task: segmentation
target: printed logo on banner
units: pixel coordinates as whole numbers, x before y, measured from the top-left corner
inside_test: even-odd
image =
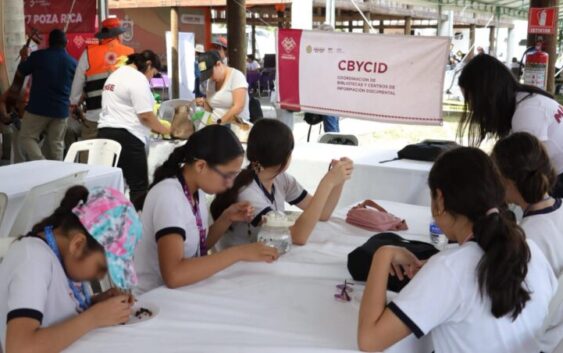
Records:
[[[29,3],[29,7],[35,7],[36,5],[41,6],[42,6],[46,7],[51,5],[49,0],[30,0]]]
[[[122,28],[126,31],[122,34],[122,36],[123,40],[128,42],[134,39],[134,22],[127,16],[126,15],[124,19],[121,23]]]
[[[295,49],[296,45],[296,44],[295,40],[291,37],[286,37],[282,42],[282,47],[284,48],[285,52],[289,54]]]
[[[83,36],[79,35],[77,35],[73,40],[74,45],[79,49],[82,48],[85,43],[85,40]]]
[[[309,54],[311,54],[313,50],[312,46],[308,45],[306,48],[306,52]]]

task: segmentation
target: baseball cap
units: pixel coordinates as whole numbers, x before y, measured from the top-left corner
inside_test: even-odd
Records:
[[[82,202],[72,210],[86,230],[99,244],[103,246],[108,264],[108,272],[113,283],[118,287],[124,289],[131,289],[137,282],[137,277],[135,272],[133,259],[135,247],[142,235],[142,224],[132,203],[120,191],[110,188],[95,188],[90,191],[86,202]]]
[[[125,29],[121,25],[120,20],[116,17],[109,17],[102,21],[101,30],[95,36],[99,39],[104,39],[116,37],[123,33],[125,33]]]
[[[226,38],[222,36],[219,36],[216,40],[212,42],[212,44],[223,47],[224,48],[228,48],[228,42]]]
[[[199,55],[198,62],[198,66],[201,73],[201,82],[208,80],[212,76],[213,68],[217,62],[221,62],[221,57],[217,51],[208,51]]]

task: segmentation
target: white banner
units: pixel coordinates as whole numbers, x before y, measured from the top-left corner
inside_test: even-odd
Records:
[[[192,100],[196,97],[193,93],[195,81],[195,77],[194,68],[195,64],[194,33],[188,32],[180,32],[178,40],[179,74],[179,98],[182,99]],[[172,55],[172,50],[171,45],[172,41],[171,32],[167,31],[166,36],[167,55],[168,75],[172,83],[173,74],[171,71],[172,65],[171,61]],[[170,84],[169,91],[170,98],[172,94],[172,88]]]
[[[277,44],[277,79],[279,102],[282,108],[386,122],[431,125],[442,125],[442,106],[443,84],[450,40],[444,37],[398,36],[281,29],[278,33]]]

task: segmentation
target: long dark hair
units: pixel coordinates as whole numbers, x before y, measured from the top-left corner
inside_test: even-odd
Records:
[[[147,72],[148,65],[148,61],[150,61],[152,66],[159,71],[161,70],[161,62],[159,57],[153,51],[149,50],[145,50],[140,53],[134,53],[129,55],[126,65],[135,64],[138,70],[143,73]]]
[[[546,193],[550,192],[553,188],[556,182],[556,174],[549,157],[541,142],[534,136],[528,133],[522,132],[518,132],[498,141],[494,147],[491,155],[503,176],[513,181],[525,201],[529,204],[533,204],[542,200]]]
[[[35,235],[41,232],[43,232],[46,227],[51,226],[54,228],[59,228],[64,235],[68,235],[70,232],[77,231],[83,233],[86,237],[86,243],[84,255],[95,251],[104,252],[103,246],[94,239],[84,227],[76,215],[71,210],[81,202],[86,202],[89,194],[88,189],[80,185],[76,185],[67,190],[59,206],[53,213],[36,224],[32,227],[31,234]]]
[[[507,136],[512,128],[512,118],[516,109],[516,95],[520,92],[526,92],[531,94],[539,94],[550,98],[554,97],[537,87],[520,84],[504,64],[492,56],[485,54],[481,54],[473,58],[463,69],[459,78],[459,85],[462,90],[465,100],[464,111],[458,129],[458,138],[462,138],[467,131],[470,145],[478,146],[485,138],[490,136],[500,138]]]
[[[182,146],[175,148],[166,161],[159,167],[155,171],[153,181],[149,188],[149,190],[155,185],[168,178],[176,178],[181,172],[185,163],[189,165],[198,160],[204,160],[208,165],[213,166],[225,164],[239,157],[244,155],[244,150],[239,140],[233,132],[227,127],[219,125],[209,125],[191,135],[187,142]],[[147,194],[135,201],[135,205],[137,209],[141,209]]]
[[[260,119],[252,128],[249,134],[247,145],[247,158],[250,163],[236,178],[232,188],[216,196],[210,207],[212,216],[215,220],[221,215],[224,210],[237,201],[238,195],[240,190],[251,183],[255,175],[255,169],[260,168],[266,168],[276,166],[280,166],[279,171],[284,170],[291,156],[294,146],[294,140],[292,132],[286,125],[279,121],[274,119]]]
[[[513,320],[521,313],[531,295],[524,283],[528,270],[528,265],[531,255],[525,239],[524,231],[511,218],[504,204],[505,193],[498,170],[490,158],[481,150],[471,147],[461,147],[445,153],[434,163],[429,176],[429,186],[434,199],[438,189],[442,191],[445,211],[453,215],[463,215],[473,222],[474,238],[484,252],[477,269],[478,281],[481,295],[488,295],[491,301],[491,313],[497,318],[510,314]],[[498,208],[499,212],[486,213],[493,208]]]

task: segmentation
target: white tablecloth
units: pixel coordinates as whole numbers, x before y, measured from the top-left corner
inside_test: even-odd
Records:
[[[85,183],[86,187],[112,187],[122,191],[124,190],[124,182],[121,169],[117,168],[45,160],[41,160],[0,167],[0,192],[6,193],[8,197],[8,204],[2,221],[0,225],[0,237],[7,235],[13,224],[23,204],[26,195],[33,187],[68,175],[77,172],[84,171],[88,172],[85,178]],[[39,211],[43,205],[39,199],[35,206]],[[41,210],[50,213],[51,210]]]
[[[154,303],[159,307],[160,313],[150,321],[133,326],[123,326],[97,330],[88,334],[70,347],[65,353],[131,352],[138,353],[171,352],[277,352],[281,353],[292,352],[357,352],[356,333],[359,308],[363,285],[357,283],[352,294],[353,301],[346,303],[335,301],[336,285],[350,278],[346,268],[347,253],[364,243],[372,233],[351,226],[342,221],[347,209],[343,209],[335,213],[333,220],[317,226],[307,245],[294,248],[273,264],[255,263],[239,263],[198,284],[173,290],[162,287],[147,293],[139,298],[140,302]],[[386,202],[381,202],[389,211],[406,218],[410,227],[410,231],[400,232],[404,237],[429,241],[428,230],[429,208]],[[426,336],[420,340],[411,335],[385,351],[393,353],[432,353],[430,338]]]
[[[381,164],[380,161],[389,160],[397,157],[397,150],[381,146],[350,146],[312,143],[296,144],[288,172],[295,177],[310,193],[314,193],[319,182],[327,171],[331,160],[347,156],[355,161],[355,169],[351,180],[346,183],[338,207],[346,206],[357,200],[367,198],[388,200],[417,205],[430,206],[430,198],[426,179],[433,163],[408,160],[399,160]]]

